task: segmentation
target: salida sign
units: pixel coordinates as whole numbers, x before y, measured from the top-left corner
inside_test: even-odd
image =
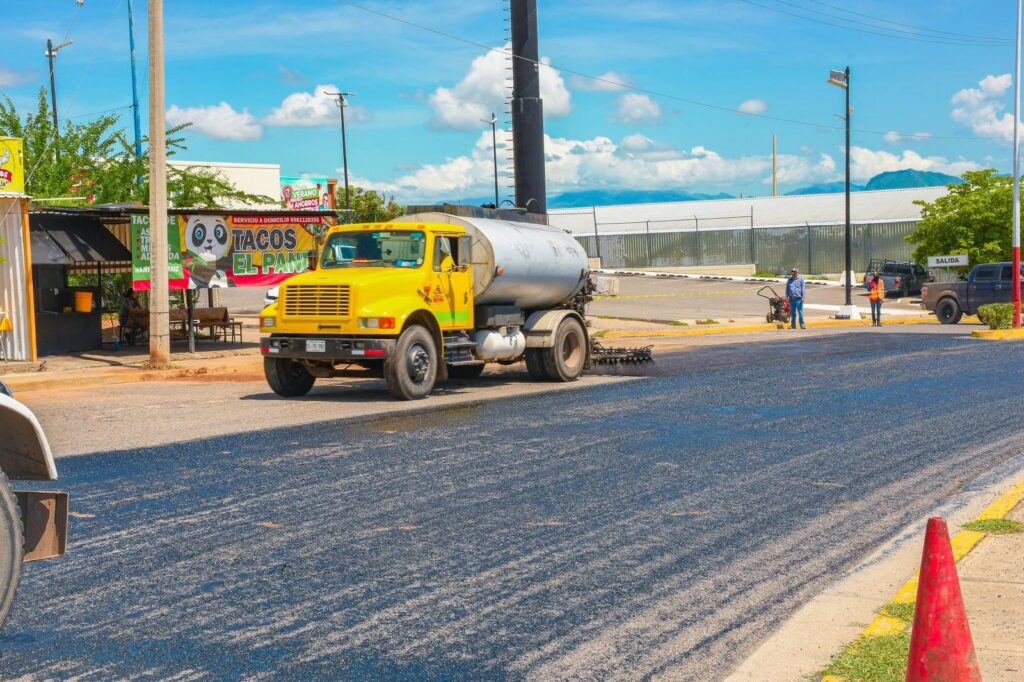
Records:
[[[213,288],[259,286],[274,286],[290,276],[309,270],[309,257],[316,247],[316,241],[309,227],[321,225],[322,216],[303,218],[301,224],[294,216],[254,215],[195,215],[171,216],[169,230],[175,230],[180,241],[184,280],[179,282],[172,279],[169,284],[173,288]],[[136,289],[148,289],[148,271],[145,283],[136,280]]]

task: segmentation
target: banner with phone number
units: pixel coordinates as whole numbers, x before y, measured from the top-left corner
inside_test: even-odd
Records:
[[[267,215],[216,215],[194,214],[169,217],[169,244],[180,243],[181,280],[172,274],[168,285],[173,289],[189,289],[274,286],[291,276],[309,270],[311,254],[318,248],[314,231],[323,224],[324,216],[303,217]],[[134,289],[147,291],[150,287],[148,268],[135,268]],[[148,261],[148,254],[138,253],[143,243],[143,239],[133,239],[133,262]]]

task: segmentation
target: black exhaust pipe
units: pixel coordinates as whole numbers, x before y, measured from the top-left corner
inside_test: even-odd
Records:
[[[511,27],[513,62],[512,124],[514,152],[514,173],[516,206],[526,208],[528,213],[543,214],[547,213],[544,138],[543,105],[540,97],[538,36],[537,31],[537,0],[511,0]]]

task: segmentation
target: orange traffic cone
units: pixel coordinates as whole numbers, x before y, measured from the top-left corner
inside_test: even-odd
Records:
[[[906,682],[981,682],[981,677],[964,607],[953,553],[945,520],[937,517],[928,520],[920,573]]]

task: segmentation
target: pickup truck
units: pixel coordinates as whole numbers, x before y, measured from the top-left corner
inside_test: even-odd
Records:
[[[979,307],[986,304],[1011,302],[1013,289],[1012,276],[1012,262],[977,264],[971,271],[966,281],[929,283],[922,288],[921,308],[933,312],[942,324],[957,324],[965,314],[972,315],[977,313]]]
[[[873,259],[869,265],[865,279],[865,284],[869,281],[872,274],[878,273],[883,282],[887,295],[894,294],[904,297],[922,291],[922,287],[934,279],[928,271],[920,265],[910,262],[901,262],[889,260]]]

